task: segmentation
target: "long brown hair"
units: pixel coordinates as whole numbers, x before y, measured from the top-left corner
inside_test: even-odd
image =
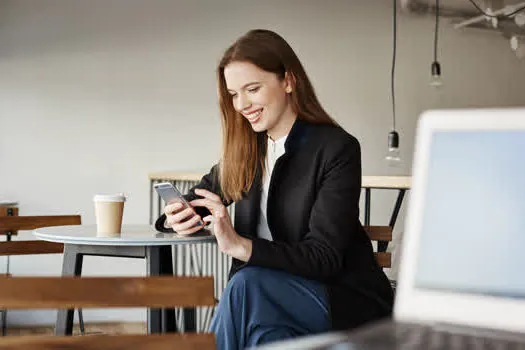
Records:
[[[234,108],[231,96],[228,92],[224,75],[224,70],[227,65],[234,61],[250,62],[265,71],[274,73],[282,80],[288,74],[292,81],[291,103],[293,111],[299,119],[318,124],[327,124],[338,125],[324,110],[318,100],[313,87],[302,65],[294,51],[284,39],[273,31],[257,29],[247,32],[225,51],[217,69],[219,103],[222,120],[223,144],[219,178],[222,192],[226,200],[236,201],[241,199],[243,194],[249,190],[253,184],[258,169],[264,170],[266,142],[266,137],[259,135],[253,131],[248,121],[237,112]]]

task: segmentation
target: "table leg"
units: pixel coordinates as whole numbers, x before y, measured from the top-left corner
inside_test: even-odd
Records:
[[[62,272],[62,276],[80,276],[82,271],[83,255],[80,253],[75,245],[65,244],[64,247],[63,261]],[[73,328],[74,309],[60,309],[57,313],[57,318],[55,330],[55,335],[71,335]]]
[[[371,201],[371,189],[369,188],[365,188],[365,213],[364,222],[365,226],[369,226],[370,225],[370,221]]]
[[[196,308],[182,308],[183,320],[183,330],[186,334],[186,332],[197,332]],[[182,252],[182,257],[183,267],[182,269],[183,275],[189,274],[190,276],[192,273],[192,262],[191,255],[192,255],[190,246],[186,246],[177,251]],[[186,254],[190,254],[189,259],[187,259]],[[189,266],[185,265],[189,262]]]
[[[394,208],[390,219],[389,226],[393,229],[397,220],[397,219],[406,191],[405,189],[400,189],[398,194]],[[378,244],[378,251],[381,252],[386,252],[388,245],[389,241],[379,241]]]
[[[392,215],[390,221],[389,226],[394,227],[397,220],[397,219],[406,191],[405,189],[400,189],[398,195]]]
[[[154,182],[152,178],[150,181],[149,201],[149,222],[151,225],[154,224],[153,219],[153,200]]]
[[[2,314],[2,328],[1,330],[2,336],[5,336],[7,331],[7,309],[5,309],[0,311]],[[6,260],[6,274],[8,275],[10,272],[10,257],[11,256],[7,255]],[[15,215],[15,211],[11,208],[7,208],[7,216],[13,216]],[[10,242],[12,237],[12,233],[13,232],[9,231],[6,234],[6,242]]]
[[[147,260],[147,270],[148,276],[155,276],[168,275],[173,276],[172,247],[170,246],[151,246],[147,248],[146,258]],[[170,308],[166,309],[158,309],[152,308],[148,310],[148,334],[157,333],[176,332],[175,309]]]

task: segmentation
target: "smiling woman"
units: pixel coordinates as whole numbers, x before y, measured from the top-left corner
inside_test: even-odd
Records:
[[[287,94],[292,92],[292,82],[289,74],[286,75],[284,79],[279,79],[276,74],[262,70],[255,65],[249,62],[244,62],[234,61],[227,65],[224,70],[224,74],[225,80],[228,84],[228,91],[231,96],[234,110],[246,117],[255,132],[266,131],[268,135],[274,140],[280,137],[285,136],[295,120],[296,116],[288,100]],[[266,111],[263,118],[263,111]]]
[[[221,170],[221,187],[226,198],[237,200],[252,186],[258,166],[265,168],[266,138],[256,133],[266,131],[268,135],[274,141],[288,133],[297,117],[311,122],[336,125],[335,121],[327,114],[320,104],[304,68],[293,50],[285,40],[274,32],[263,30],[252,30],[240,39],[225,52],[217,70],[219,101],[222,113],[223,135],[223,150]],[[236,171],[239,167],[243,167],[248,171],[242,172]]]
[[[251,30],[225,51],[217,70],[220,109],[222,118],[223,146],[221,160],[186,197],[197,213],[169,203],[156,223],[157,230],[191,234],[203,228],[194,224],[200,219],[214,223],[213,230],[220,251],[233,258],[229,281],[223,293],[211,325],[219,349],[239,349],[273,341],[337,329],[346,329],[390,315],[393,301],[393,294],[388,280],[375,260],[370,241],[359,220],[359,199],[361,187],[361,159],[359,142],[335,123],[322,107],[303,67],[293,50],[281,36],[269,30]],[[231,221],[226,206],[235,202],[235,223]]]

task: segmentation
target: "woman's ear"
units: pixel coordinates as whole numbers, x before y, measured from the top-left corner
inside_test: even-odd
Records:
[[[286,85],[285,86],[285,90],[287,94],[292,93],[292,92],[295,88],[295,83],[296,83],[294,75],[290,72],[286,72],[285,75],[284,80]]]

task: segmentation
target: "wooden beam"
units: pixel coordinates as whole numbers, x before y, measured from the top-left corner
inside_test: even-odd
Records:
[[[215,339],[213,334],[208,333],[190,334],[159,334],[137,335],[102,335],[80,336],[19,336],[5,337],[0,340],[0,350],[23,350],[28,349],[51,350],[63,350],[67,349],[84,350],[99,349],[112,350],[131,349],[154,350],[168,350],[177,349],[202,350],[215,349]]]
[[[0,309],[62,309],[85,308],[121,307],[150,307],[157,308],[203,306],[215,306],[213,277],[182,277],[162,276],[160,277],[18,277],[0,278]]]
[[[0,242],[0,256],[22,255],[43,254],[59,254],[63,253],[63,243],[58,243],[43,241],[35,240],[33,241],[20,241]]]
[[[0,232],[4,231],[21,230],[32,230],[43,227],[70,225],[81,225],[81,219],[80,215],[62,215],[60,216],[12,216],[0,217]]]
[[[392,227],[388,226],[364,226],[365,231],[367,232],[371,240],[376,241],[392,241]]]

